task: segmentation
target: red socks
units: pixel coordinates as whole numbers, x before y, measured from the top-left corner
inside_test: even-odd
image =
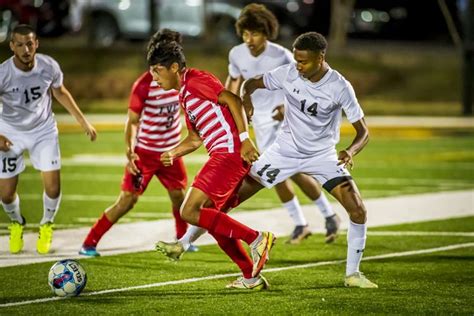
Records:
[[[176,236],[177,239],[180,239],[186,232],[188,225],[181,217],[179,208],[177,208],[173,207],[173,215],[175,220]]]
[[[83,246],[88,247],[96,247],[98,243],[102,237],[110,228],[113,224],[113,223],[108,220],[104,212],[101,217],[98,219],[89,232],[89,233],[83,243]]]
[[[258,232],[239,222],[233,219],[225,213],[218,211],[214,209],[206,208],[201,208],[200,213],[199,222],[199,226],[203,228],[209,230],[207,231],[213,235],[221,235],[228,238],[244,240],[247,244],[251,244],[258,236]]]
[[[221,249],[231,258],[233,262],[237,264],[242,272],[245,278],[252,278],[253,261],[252,261],[243,247],[241,241],[237,239],[228,238],[220,235],[216,235],[212,235],[216,240]]]

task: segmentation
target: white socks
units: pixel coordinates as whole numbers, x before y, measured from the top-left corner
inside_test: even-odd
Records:
[[[208,231],[204,229],[197,226],[191,225],[190,224],[186,232],[179,240],[181,243],[185,251],[187,251],[192,243],[197,240],[200,236],[207,232]]]
[[[296,226],[306,226],[307,222],[305,218],[298,199],[296,195],[295,195],[293,199],[287,202],[283,203],[283,205],[287,210],[295,225]]]
[[[43,217],[40,223],[40,225],[42,225],[48,222],[53,222],[56,214],[58,210],[62,195],[61,193],[58,197],[59,198],[53,199],[47,196],[45,192],[43,192],[43,204],[44,210]]]
[[[362,257],[365,246],[366,240],[366,236],[367,228],[366,224],[357,224],[350,221],[350,223],[347,235],[347,240],[348,246],[347,250],[346,277],[356,272],[359,272],[359,267]]]
[[[18,194],[17,194],[15,199],[12,203],[8,204],[6,204],[2,201],[1,203],[6,213],[12,221],[15,221],[21,224],[24,224],[23,221],[20,211],[20,200]]]
[[[315,204],[319,209],[322,215],[326,218],[333,216],[335,213],[332,208],[329,201],[323,192],[321,191],[320,197],[312,202],[316,203]]]

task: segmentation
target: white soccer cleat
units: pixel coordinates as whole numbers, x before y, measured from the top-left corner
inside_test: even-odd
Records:
[[[345,277],[345,280],[344,285],[347,287],[369,288],[378,288],[378,285],[368,280],[362,272],[357,272]]]
[[[260,290],[264,290],[269,288],[269,284],[267,280],[261,275],[259,275],[254,282],[252,282],[245,278],[241,276],[232,282],[227,285],[226,284],[226,288],[233,289],[237,289]]]

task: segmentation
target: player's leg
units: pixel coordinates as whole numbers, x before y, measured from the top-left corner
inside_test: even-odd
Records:
[[[23,228],[26,223],[24,218],[21,214],[20,209],[20,199],[16,191],[17,186],[18,182],[18,175],[14,176],[14,177],[6,179],[0,178],[0,193],[1,203],[4,210],[10,219],[11,223],[8,227],[10,232],[9,247],[11,254],[19,253],[23,248],[24,243],[23,238]]]
[[[10,231],[9,248],[11,253],[19,253],[23,248],[24,243],[23,238],[23,229],[26,222],[20,211],[20,198],[17,192],[18,179],[20,173],[24,171],[25,165],[22,152],[25,150],[26,146],[25,142],[27,137],[16,132],[4,130],[5,126],[0,126],[0,133],[9,139],[12,143],[9,151],[0,151],[0,199],[4,210],[10,219],[11,223],[8,228]]]
[[[286,242],[292,244],[298,244],[307,237],[311,235],[308,225],[307,221],[304,215],[300,204],[298,198],[295,194],[290,182],[291,181],[286,180],[276,185],[275,184],[275,189],[283,205],[287,210],[290,216],[294,223],[295,227],[289,238]]]
[[[326,243],[330,243],[334,242],[337,236],[340,224],[340,219],[337,214],[333,211],[332,207],[324,193],[322,192],[320,184],[312,177],[301,173],[299,173],[292,176],[291,178],[298,186],[308,198],[312,200],[313,202],[318,208],[325,219],[325,223],[326,233],[325,239]]]
[[[365,246],[367,226],[366,227],[367,212],[359,192],[353,180],[348,180],[339,184],[330,190],[330,193],[338,200],[348,213],[350,218],[349,228],[347,234],[347,244],[348,242],[346,269],[346,274],[345,285],[351,287],[372,288],[376,288],[377,285],[368,280],[360,271],[359,268]]]

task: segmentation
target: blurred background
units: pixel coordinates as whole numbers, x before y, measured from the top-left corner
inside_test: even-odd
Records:
[[[85,112],[104,113],[126,113],[127,101],[132,83],[147,67],[145,61],[145,47],[147,38],[159,28],[167,27],[185,34],[184,44],[188,66],[211,71],[224,81],[227,75],[227,56],[229,49],[241,40],[235,36],[234,24],[242,8],[250,2],[262,3],[275,13],[280,23],[280,35],[277,42],[289,48],[297,35],[307,31],[318,31],[329,39],[328,62],[351,81],[366,113],[370,115],[407,115],[452,116],[472,115],[474,23],[473,12],[474,0],[430,0],[420,1],[398,0],[293,0],[286,1],[208,0],[71,0],[67,1],[39,0],[0,0],[0,57],[3,61],[11,55],[8,45],[10,28],[18,23],[27,23],[36,27],[40,40],[40,52],[51,55],[58,60],[65,74],[65,82]]]

